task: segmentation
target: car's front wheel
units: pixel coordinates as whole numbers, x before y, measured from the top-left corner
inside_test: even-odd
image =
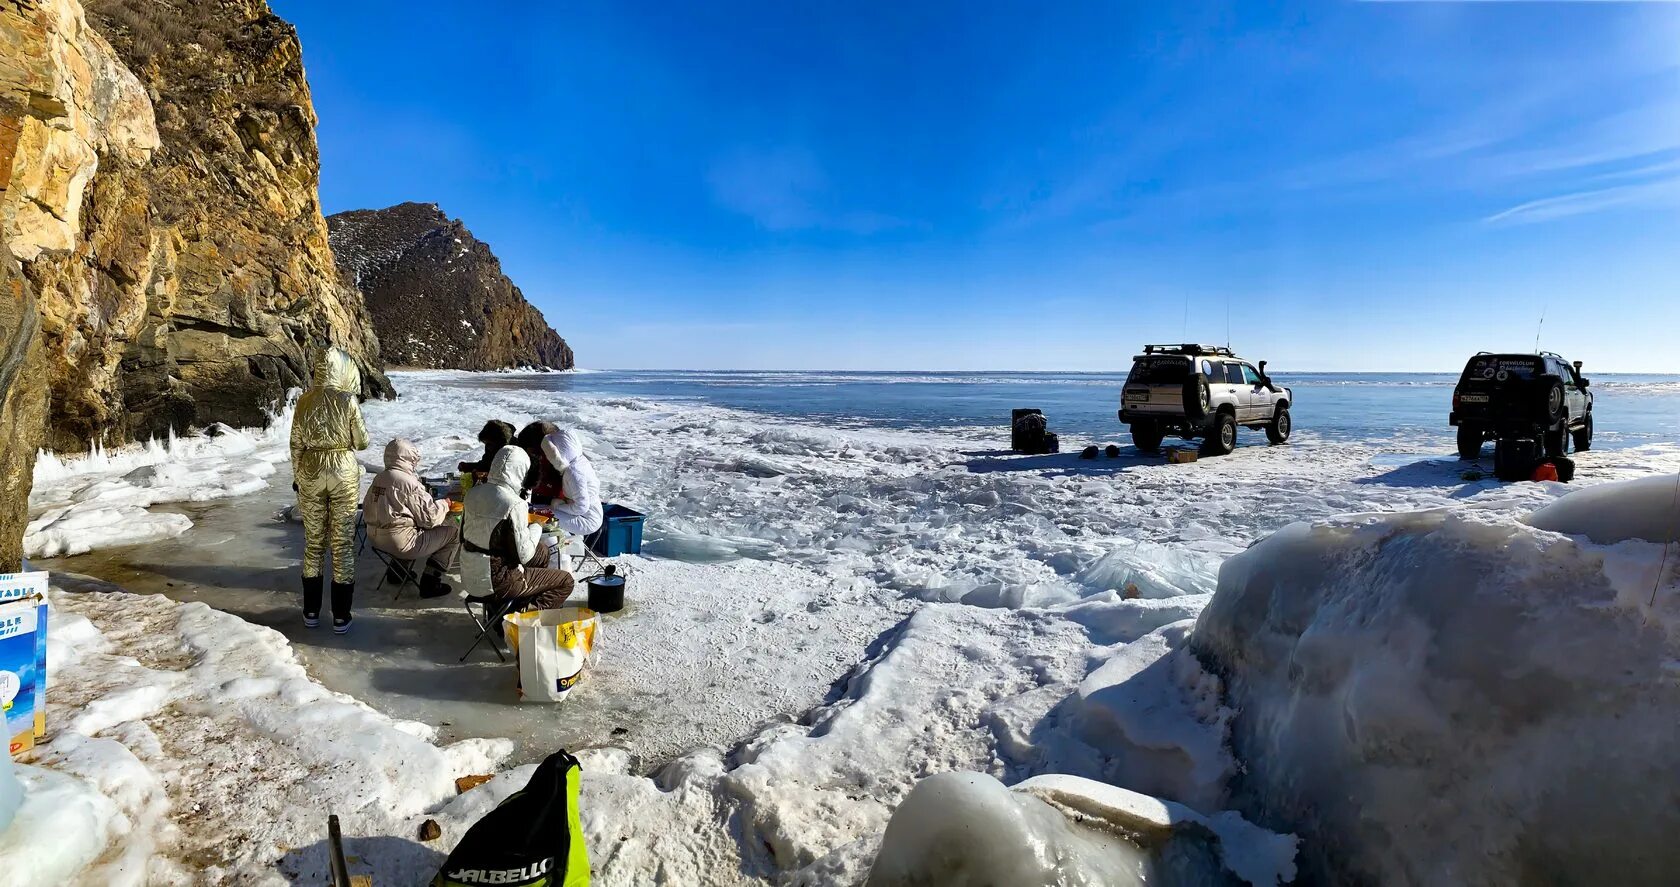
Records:
[[[1158,451],[1164,439],[1164,431],[1158,424],[1151,422],[1135,422],[1130,425],[1131,438],[1138,450],[1147,453],[1153,453]]]
[[[1586,451],[1590,449],[1593,435],[1593,419],[1592,414],[1588,412],[1583,427],[1573,432],[1573,443],[1576,451]]]
[[[1204,451],[1211,455],[1228,455],[1235,450],[1237,425],[1233,413],[1222,411],[1215,415],[1212,426],[1204,443]]]
[[[1479,428],[1460,425],[1457,431],[1457,445],[1458,453],[1461,459],[1475,459],[1479,458],[1485,437]]]
[[[1290,412],[1287,405],[1280,405],[1277,409],[1273,422],[1264,427],[1269,443],[1276,445],[1285,443],[1289,440],[1292,430],[1292,422]]]

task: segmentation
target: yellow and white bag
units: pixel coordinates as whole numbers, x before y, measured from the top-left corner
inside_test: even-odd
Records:
[[[596,612],[586,608],[570,607],[548,610],[530,611],[508,614],[503,617],[506,638],[518,661],[520,700],[532,702],[557,702],[563,700],[580,679],[592,653],[598,621]]]

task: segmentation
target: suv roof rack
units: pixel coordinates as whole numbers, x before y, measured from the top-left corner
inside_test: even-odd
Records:
[[[1204,344],[1184,343],[1182,344],[1159,344],[1145,345],[1144,354],[1165,354],[1235,356],[1230,348]]]

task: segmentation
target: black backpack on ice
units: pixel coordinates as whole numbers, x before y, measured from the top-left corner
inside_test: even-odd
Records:
[[[479,887],[493,884],[502,887],[589,887],[590,867],[581,827],[578,805],[581,768],[577,759],[562,749],[541,762],[525,787],[510,796],[470,828],[430,883],[431,887]]]

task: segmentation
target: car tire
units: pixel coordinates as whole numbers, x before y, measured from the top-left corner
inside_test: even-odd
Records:
[[[1208,417],[1211,406],[1211,395],[1207,378],[1203,373],[1192,373],[1184,384],[1183,393],[1184,412],[1192,424],[1200,424]]]
[[[1273,421],[1264,427],[1268,441],[1273,445],[1284,444],[1289,440],[1292,430],[1292,420],[1288,406],[1280,404],[1277,409]]]
[[[1229,455],[1235,448],[1237,426],[1234,415],[1226,410],[1216,413],[1203,445],[1203,451],[1209,455]]]
[[[1573,432],[1573,439],[1574,449],[1578,452],[1583,452],[1590,449],[1593,435],[1593,415],[1588,412],[1583,427]]]
[[[1154,453],[1159,450],[1164,439],[1164,432],[1160,425],[1152,422],[1135,422],[1130,425],[1131,439],[1138,450],[1147,453]]]
[[[1460,425],[1457,432],[1457,446],[1459,457],[1466,460],[1479,459],[1484,441],[1483,432],[1478,428]]]
[[[1547,374],[1539,377],[1537,381],[1541,399],[1538,408],[1548,425],[1555,425],[1564,420],[1567,409],[1564,385],[1562,379],[1554,374]]]

